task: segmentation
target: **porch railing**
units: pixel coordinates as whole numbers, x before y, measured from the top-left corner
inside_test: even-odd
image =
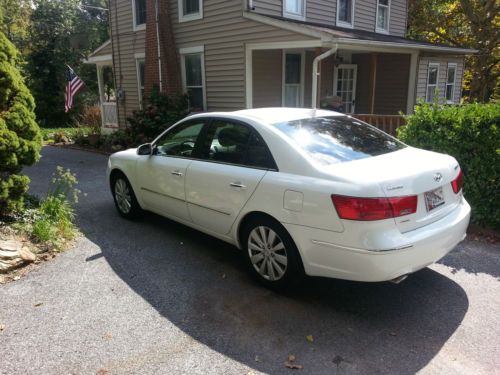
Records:
[[[102,112],[102,121],[103,127],[118,127],[118,123],[117,112],[116,103],[114,102],[104,102],[101,104]]]
[[[368,123],[384,131],[385,132],[394,136],[396,135],[396,129],[406,123],[404,117],[399,115],[388,115],[366,114],[355,114],[351,116]]]

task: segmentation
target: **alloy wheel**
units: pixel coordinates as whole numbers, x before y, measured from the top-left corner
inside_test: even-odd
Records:
[[[127,182],[120,178],[115,181],[115,190],[114,188],[116,202],[121,212],[125,214],[129,213],[132,207],[132,199],[130,191]]]
[[[248,240],[248,251],[251,262],[254,268],[265,280],[276,281],[282,278],[285,274],[287,268],[288,260],[286,249],[283,242],[276,232],[270,228],[265,226],[258,226],[251,231]]]

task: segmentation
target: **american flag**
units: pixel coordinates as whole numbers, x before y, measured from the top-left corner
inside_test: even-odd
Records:
[[[68,71],[67,82],[65,90],[65,112],[68,112],[73,106],[73,99],[76,94],[82,87],[84,83],[75,73],[72,68],[68,66]]]

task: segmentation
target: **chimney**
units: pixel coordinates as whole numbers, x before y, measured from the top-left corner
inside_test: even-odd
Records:
[[[161,91],[170,96],[174,96],[182,93],[181,74],[178,55],[175,43],[169,6],[170,0],[146,0],[146,11],[147,15],[146,20],[145,81],[145,95],[149,94],[153,86],[161,87]],[[159,23],[157,23],[157,14]]]

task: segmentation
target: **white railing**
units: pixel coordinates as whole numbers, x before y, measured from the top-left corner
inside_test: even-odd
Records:
[[[101,107],[102,121],[103,127],[118,127],[118,122],[117,113],[116,102],[103,102],[102,104],[101,102]]]

